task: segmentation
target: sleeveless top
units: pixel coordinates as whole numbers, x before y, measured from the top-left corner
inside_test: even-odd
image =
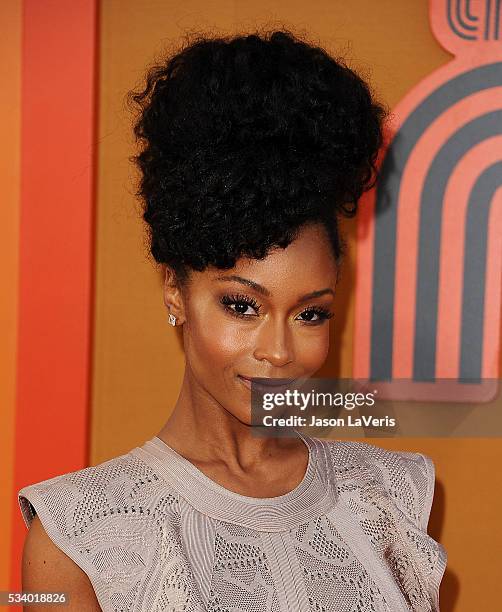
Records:
[[[434,493],[435,471],[431,458],[421,453],[388,450],[363,442],[313,438],[297,432],[309,449],[308,467],[300,485],[282,496],[258,499],[235,493],[212,481],[202,471],[156,436],[127,453],[100,464],[45,480],[20,489],[18,498],[24,521],[28,527],[36,513],[51,540],[87,574],[103,611],[270,612],[434,612],[439,610],[439,587],[447,563],[445,548],[426,533]]]

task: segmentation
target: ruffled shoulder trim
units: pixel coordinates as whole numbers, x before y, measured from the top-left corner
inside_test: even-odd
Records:
[[[147,570],[155,564],[154,556],[158,548],[160,519],[165,522],[166,515],[179,515],[179,499],[150,467],[130,452],[95,466],[60,475],[22,488],[18,493],[18,502],[25,523],[28,528],[37,514],[50,539],[88,575],[102,610],[119,609],[129,609],[136,599]]]

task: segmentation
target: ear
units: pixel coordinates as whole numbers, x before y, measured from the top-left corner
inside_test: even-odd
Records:
[[[173,314],[179,322],[180,326],[185,321],[184,314],[184,305],[181,291],[178,284],[174,270],[169,265],[165,264],[163,293],[164,303],[169,313]]]

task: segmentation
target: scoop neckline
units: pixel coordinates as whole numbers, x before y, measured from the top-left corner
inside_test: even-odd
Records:
[[[302,479],[297,486],[282,495],[271,497],[256,497],[246,496],[226,488],[213,480],[187,459],[156,435],[135,450],[138,456],[156,470],[158,474],[175,488],[182,498],[198,511],[214,518],[248,527],[261,531],[284,531],[325,513],[337,500],[333,466],[325,441],[308,436],[295,430],[308,449],[309,456],[306,470]]]

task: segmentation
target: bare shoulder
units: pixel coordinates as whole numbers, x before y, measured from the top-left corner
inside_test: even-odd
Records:
[[[23,591],[38,592],[64,592],[68,594],[69,602],[65,607],[65,611],[100,612],[101,608],[98,603],[94,590],[86,573],[69,557],[54,544],[45,531],[38,516],[35,516],[31,524],[24,543],[22,566],[22,585]],[[37,604],[24,606],[24,612],[54,612],[54,605]]]

